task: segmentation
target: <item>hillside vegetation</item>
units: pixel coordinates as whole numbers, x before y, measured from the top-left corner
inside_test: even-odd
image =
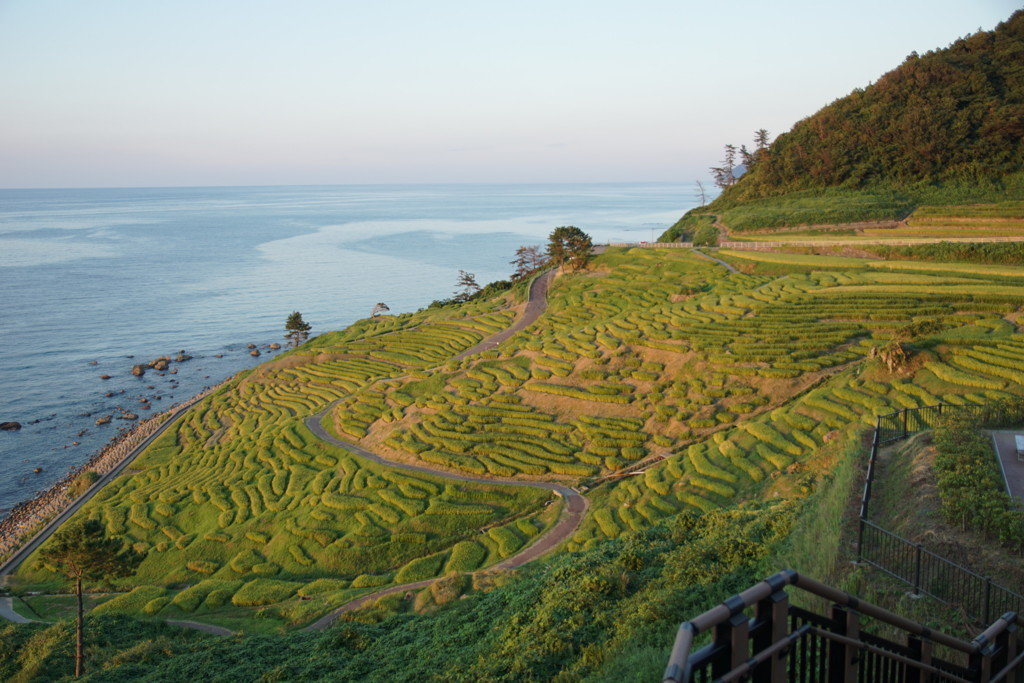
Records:
[[[908,56],[905,62],[872,84],[830,104],[778,137],[734,187],[723,193],[723,201],[741,201],[769,197],[800,190],[840,187],[855,189],[873,186],[913,188],[916,184],[969,183],[982,191],[999,188],[1004,177],[1024,170],[1024,11],[1019,11],[991,31],[978,31],[945,48]]]
[[[885,237],[976,235],[980,237],[1023,234],[1024,222],[1024,9],[992,30],[973,33],[945,48],[908,56],[904,63],[865,88],[858,89],[799,122],[768,145],[763,138],[746,158],[746,171],[709,205],[691,211],[661,236],[661,241],[692,240],[711,214],[734,235],[785,228],[871,223],[910,228]],[[857,234],[870,238],[870,229]]]

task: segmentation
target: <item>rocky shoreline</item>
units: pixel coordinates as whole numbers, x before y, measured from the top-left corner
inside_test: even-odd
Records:
[[[71,505],[78,496],[73,495],[78,479],[90,471],[100,476],[112,470],[134,451],[147,438],[160,428],[168,417],[179,409],[191,406],[213,392],[220,384],[207,388],[181,404],[173,406],[165,412],[139,422],[131,428],[119,434],[107,445],[83,464],[70,468],[67,474],[45,491],[13,507],[7,516],[0,521],[0,563],[11,555],[49,520]],[[85,493],[87,486],[77,493]]]

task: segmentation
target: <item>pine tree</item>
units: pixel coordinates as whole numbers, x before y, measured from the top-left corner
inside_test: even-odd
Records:
[[[517,268],[510,278],[514,281],[523,279],[539,269],[546,265],[547,259],[541,249],[540,245],[522,245],[516,251],[516,258],[510,263]]]
[[[83,580],[95,581],[131,575],[145,557],[127,546],[121,539],[106,538],[104,525],[95,519],[64,526],[49,544],[39,551],[42,564],[53,571],[62,573],[69,578],[74,580],[77,599],[77,614],[75,676],[80,677],[84,672],[84,656],[83,652],[84,630]]]
[[[474,274],[460,269],[458,279],[456,283],[456,290],[453,297],[457,302],[464,302],[469,300],[481,289],[476,280]]]
[[[575,226],[562,226],[557,228],[550,234],[547,252],[550,258],[559,264],[560,269],[568,264],[574,272],[586,268],[593,246],[591,237]]]
[[[284,336],[292,341],[292,345],[296,347],[308,338],[311,325],[305,322],[300,312],[294,311],[288,316],[285,326],[286,333]]]

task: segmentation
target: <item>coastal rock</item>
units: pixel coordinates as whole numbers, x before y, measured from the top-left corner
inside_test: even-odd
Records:
[[[155,370],[160,371],[165,371],[169,366],[170,358],[166,356],[162,356],[150,362],[148,365]]]
[[[225,356],[222,354],[215,354],[214,358],[222,358]]]
[[[105,416],[97,419],[95,422],[96,426],[107,424],[111,422],[113,416]]]
[[[254,349],[250,352],[250,356],[257,357],[261,355],[258,349]]]
[[[175,358],[175,362],[179,363],[188,361],[193,357],[181,351]]]
[[[134,413],[125,411],[119,417],[119,419],[126,420],[138,420],[138,415]]]
[[[137,364],[132,367],[132,374],[137,377],[142,377],[145,373],[145,367],[141,364]]]
[[[280,343],[274,342],[269,345],[270,350],[279,350],[281,347]]]
[[[107,380],[111,379],[111,376],[106,374],[101,374],[100,377],[101,380]]]
[[[103,395],[108,398],[115,396],[115,393],[113,392],[107,392]]]
[[[37,467],[33,469],[33,472],[39,474],[37,473],[41,473],[43,471],[41,467]]]
[[[252,343],[251,343],[247,345],[248,350],[249,349],[255,349],[256,347],[256,345]]]
[[[169,373],[173,375],[173,374],[177,374],[178,370],[177,368],[173,368],[169,370]]]
[[[0,430],[7,431],[15,431],[20,430],[22,426],[19,422],[13,421],[8,421],[6,422],[0,423]]]
[[[94,360],[88,362],[89,365],[98,365],[98,361]]]

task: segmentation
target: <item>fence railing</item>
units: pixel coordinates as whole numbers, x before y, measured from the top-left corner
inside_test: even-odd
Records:
[[[1020,617],[1012,612],[1004,614],[970,643],[937,631],[787,569],[774,575],[680,626],[662,682],[669,683],[754,680],[772,683],[813,681],[918,683],[926,681],[988,682],[1000,680],[1019,681],[1024,657],[1024,634]],[[791,586],[828,600],[833,606],[827,615],[792,606],[785,589]],[[711,632],[712,642],[692,652],[700,635]],[[942,646],[941,657],[934,649]]]
[[[935,406],[903,410],[878,417],[872,441],[860,510],[857,550],[858,561],[868,564],[911,586],[914,595],[924,594],[948,604],[961,607],[969,617],[983,624],[989,623],[993,615],[1007,611],[1024,612],[1024,596],[996,583],[992,580],[894,533],[869,520],[869,512],[878,453],[881,446],[906,438],[915,433],[933,428],[944,414],[969,412],[976,416],[984,415],[988,406],[939,404]]]

